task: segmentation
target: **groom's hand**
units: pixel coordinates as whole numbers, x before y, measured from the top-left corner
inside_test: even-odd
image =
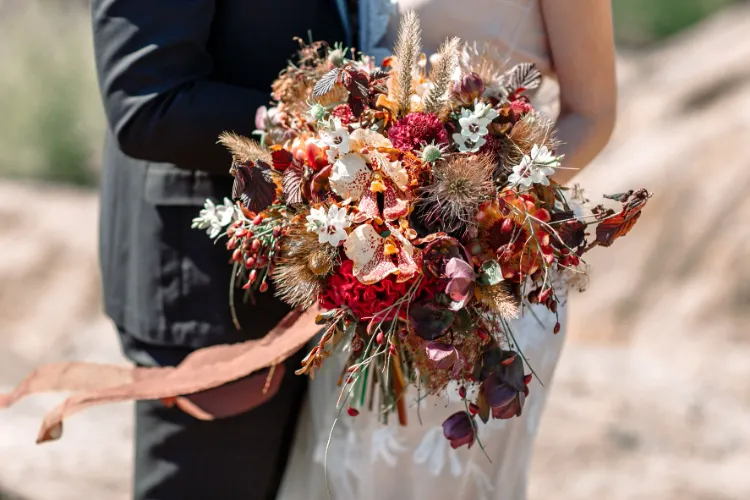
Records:
[[[265,403],[273,397],[278,391],[286,369],[282,363],[270,369],[265,369],[238,380],[213,389],[165,400],[164,403],[169,406],[176,406],[183,411],[200,420],[214,420],[234,416],[251,410]]]

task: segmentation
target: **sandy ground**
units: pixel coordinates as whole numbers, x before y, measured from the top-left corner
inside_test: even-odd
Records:
[[[717,500],[750,498],[750,346],[750,196],[750,39],[750,6],[729,11],[680,38],[646,54],[623,56],[620,66],[621,106],[619,125],[610,147],[579,179],[591,193],[616,192],[624,188],[645,186],[656,192],[636,230],[612,248],[592,255],[593,276],[588,292],[572,297],[571,331],[543,421],[530,480],[530,499],[600,499]],[[95,194],[0,182],[0,340],[0,390],[7,390],[37,364],[62,359],[122,362],[112,327],[101,314],[96,257],[97,201]],[[131,407],[122,404],[83,413],[68,422],[64,441],[40,446],[33,445],[40,416],[60,398],[37,396],[0,415],[0,497],[40,500],[127,499],[129,490],[132,428]]]

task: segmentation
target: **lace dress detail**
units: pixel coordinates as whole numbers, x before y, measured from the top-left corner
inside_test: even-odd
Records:
[[[536,306],[533,311],[514,323],[514,334],[519,345],[541,380],[532,381],[522,416],[508,420],[490,420],[486,425],[479,425],[479,435],[487,455],[477,446],[453,450],[442,434],[442,421],[451,414],[464,408],[453,386],[444,395],[425,398],[417,405],[416,391],[409,392],[408,425],[402,428],[393,417],[383,426],[375,413],[364,410],[355,418],[342,412],[332,431],[332,426],[337,414],[335,407],[340,388],[335,385],[344,360],[332,358],[311,384],[309,396],[301,416],[298,435],[279,498],[283,500],[328,500],[325,466],[327,445],[327,477],[332,500],[400,500],[428,498],[438,500],[520,500],[525,498],[526,481],[533,443],[550,384],[564,340],[564,329],[557,336],[551,332],[556,318],[545,309]],[[560,318],[564,325],[565,308],[560,309]]]

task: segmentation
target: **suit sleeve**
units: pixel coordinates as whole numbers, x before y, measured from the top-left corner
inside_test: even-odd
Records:
[[[230,156],[216,141],[221,131],[230,130],[246,135],[253,133],[255,109],[269,101],[268,94],[211,80],[212,58],[206,48],[214,15],[214,0],[92,0],[93,34],[98,77],[109,127],[123,152],[132,157],[148,161],[170,163],[182,168],[219,173],[228,173]]]

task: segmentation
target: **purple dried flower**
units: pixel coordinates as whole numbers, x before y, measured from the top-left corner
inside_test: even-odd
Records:
[[[470,449],[475,440],[475,434],[474,430],[473,417],[464,411],[459,411],[446,419],[442,425],[445,438],[449,440],[452,448],[456,449],[466,444]]]

